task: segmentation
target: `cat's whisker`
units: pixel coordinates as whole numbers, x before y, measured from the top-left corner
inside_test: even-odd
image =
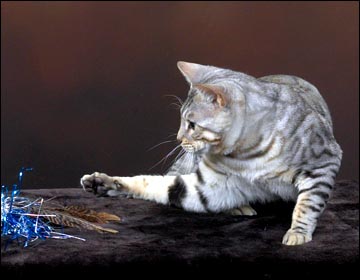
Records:
[[[171,164],[172,165],[173,164],[179,159],[186,153],[186,151],[182,149],[181,151],[180,149],[180,151]]]
[[[166,138],[172,137],[177,135],[177,131],[176,133],[173,133],[167,136]]]
[[[179,144],[164,157],[162,159],[149,169],[150,170],[154,168],[159,165],[159,164],[163,162],[165,163],[169,156],[171,156],[180,146],[181,148],[181,144]]]
[[[180,97],[179,97],[175,95],[165,95],[163,96],[169,97],[173,97],[174,98],[179,102],[180,106],[180,108],[183,104],[183,102]]]
[[[185,171],[185,173],[190,173],[191,169],[192,169],[192,165],[194,158],[194,153],[188,152],[185,151],[184,159],[181,164],[181,169],[184,169]]]
[[[164,144],[172,142],[175,142],[177,140],[167,140],[162,142],[158,144],[157,144],[154,146],[148,149],[147,152],[148,152],[161,145]]]
[[[180,151],[176,157],[174,161],[175,161],[181,157],[181,156],[185,154],[186,151],[183,149],[181,150]]]
[[[194,157],[195,157],[194,153],[190,153],[189,162],[188,160],[187,167],[187,173],[190,173],[192,168],[192,165],[194,161]]]
[[[173,155],[178,147],[181,147],[181,144],[180,144],[176,147],[169,153],[168,154],[166,157],[164,163],[163,161],[163,165],[164,165],[167,159],[172,155]]]
[[[187,167],[189,158],[189,154],[190,153],[186,152],[184,158],[184,159],[181,165],[181,169],[184,169],[186,174],[187,170]]]
[[[183,157],[186,152],[184,149],[181,149],[175,158],[171,163],[169,168],[168,169],[166,173],[168,173],[171,169],[174,164],[182,157]]]
[[[175,105],[176,109],[182,108],[180,107],[183,106],[177,103],[170,103],[169,106],[173,105],[174,107]]]

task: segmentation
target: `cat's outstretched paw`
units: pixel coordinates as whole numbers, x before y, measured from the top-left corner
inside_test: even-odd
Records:
[[[233,216],[252,216],[257,215],[257,212],[249,205],[245,205],[243,206],[229,210],[227,213]]]
[[[92,193],[97,194],[100,196],[104,195],[108,195],[113,191],[115,191],[119,189],[119,187],[116,181],[111,177],[104,173],[94,172],[96,173],[94,173],[90,175],[84,175],[81,179],[80,181],[81,185],[85,191],[90,192],[94,192]]]
[[[290,228],[284,236],[282,242],[282,244],[292,246],[297,245],[301,245],[311,241],[312,239],[311,235],[305,235],[307,234],[297,232],[291,229]]]

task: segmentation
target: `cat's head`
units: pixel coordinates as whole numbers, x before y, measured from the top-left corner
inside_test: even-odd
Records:
[[[233,107],[234,103],[245,103],[240,99],[234,100],[234,88],[231,84],[231,79],[235,78],[236,72],[215,67],[185,62],[178,62],[177,66],[190,85],[190,89],[186,100],[183,104],[180,111],[181,115],[181,122],[177,137],[185,151],[192,152],[210,151],[219,152],[225,149],[224,145],[229,145],[229,140],[234,141],[230,138],[238,138],[238,135],[232,135],[240,133],[240,131],[235,131],[231,132],[238,112]],[[239,123],[239,130],[241,123]]]

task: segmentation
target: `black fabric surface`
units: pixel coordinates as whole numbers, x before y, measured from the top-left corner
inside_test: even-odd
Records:
[[[42,273],[49,271],[58,275],[62,274],[67,275],[69,270],[75,270],[83,275],[113,271],[125,271],[129,269],[134,273],[141,272],[143,268],[159,272],[166,268],[178,274],[190,269],[223,272],[233,270],[274,279],[278,276],[306,276],[314,273],[312,269],[317,268],[320,275],[334,275],[335,271],[342,275],[354,272],[359,259],[359,190],[358,183],[354,181],[339,181],[313,236],[313,241],[302,246],[290,247],[281,244],[282,237],[290,226],[293,203],[278,202],[265,205],[253,205],[259,214],[254,217],[231,216],[224,214],[203,214],[191,213],[175,208],[157,204],[153,202],[135,199],[100,197],[84,192],[81,188],[25,190],[20,195],[28,197],[40,197],[47,199],[56,196],[52,201],[64,205],[82,205],[97,211],[105,211],[122,217],[122,222],[105,225],[120,231],[116,234],[101,233],[73,228],[65,228],[63,232],[87,239],[84,241],[72,239],[64,240],[49,239],[32,243],[29,247],[23,248],[13,242],[4,250],[6,238],[2,238],[1,261],[1,269],[18,277],[27,277],[41,268]]]

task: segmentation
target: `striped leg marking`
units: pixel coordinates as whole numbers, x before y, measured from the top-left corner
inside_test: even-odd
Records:
[[[317,221],[324,209],[329,198],[334,182],[332,177],[325,177],[307,176],[298,185],[299,192],[296,205],[293,212],[291,228],[287,232],[283,238],[282,243],[286,245],[300,245],[312,240],[312,235],[316,227]]]

